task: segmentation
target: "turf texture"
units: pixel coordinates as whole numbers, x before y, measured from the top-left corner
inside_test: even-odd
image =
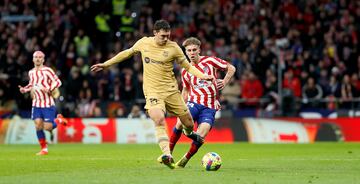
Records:
[[[49,155],[43,156],[34,156],[39,149],[38,145],[0,145],[0,184],[23,183],[33,184],[38,183],[64,184],[73,183],[104,183],[179,184],[197,184],[201,183],[212,184],[224,183],[259,184],[280,184],[284,183],[315,184],[360,184],[360,143],[327,143],[305,144],[257,144],[236,143],[232,144],[205,144],[192,159],[184,169],[177,169],[171,170],[165,166],[157,163],[156,158],[161,154],[158,146],[154,144],[103,144],[99,145],[73,144],[58,144],[49,146]],[[221,168],[217,171],[205,171],[201,166],[201,157],[208,152],[217,152],[223,159]],[[189,144],[178,144],[174,151],[175,162],[188,150]]]

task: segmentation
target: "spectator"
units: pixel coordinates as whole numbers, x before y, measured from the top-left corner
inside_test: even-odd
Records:
[[[231,78],[229,82],[221,92],[220,100],[220,104],[222,104],[222,106],[225,106],[226,109],[236,109],[238,106],[238,100],[240,96],[241,92],[241,89],[239,83],[234,79],[236,78]],[[223,108],[225,107],[221,107]]]
[[[127,117],[130,118],[138,118],[142,119],[146,118],[146,117],[145,113],[141,110],[139,106],[135,104],[136,105],[133,105],[130,112]]]
[[[302,89],[302,95],[305,101],[306,107],[320,107],[320,102],[317,100],[321,100],[321,99],[323,96],[323,91],[321,87],[317,83],[316,85],[315,80],[313,77],[309,77],[307,81],[307,82]]]
[[[341,92],[341,97],[340,108],[346,108],[344,109],[354,108],[355,106],[356,105],[352,102],[350,101],[355,97],[356,93],[356,90],[354,86],[352,84],[351,86],[350,76],[347,74],[345,74],[342,81],[340,88]]]
[[[78,32],[77,36],[75,36],[74,41],[75,46],[76,50],[76,53],[78,57],[82,57],[85,61],[87,63],[89,58],[89,54],[91,46],[91,42],[90,38],[86,35],[85,34],[83,29],[79,29]]]
[[[300,80],[296,77],[294,75],[292,70],[290,68],[285,74],[283,83],[283,87],[292,91],[293,95],[296,97],[301,97],[301,85]]]
[[[245,77],[242,79],[242,83],[241,87],[242,91],[241,96],[246,100],[244,104],[244,108],[245,107],[253,108],[258,106],[259,104],[260,97],[262,97],[263,93],[263,87],[261,83],[257,78],[257,76],[253,73],[255,72],[250,71],[249,73],[242,75]]]

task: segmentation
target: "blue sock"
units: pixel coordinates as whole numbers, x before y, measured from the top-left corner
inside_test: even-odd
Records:
[[[45,139],[45,134],[43,130],[38,130],[36,131],[37,137],[40,141],[40,139]]]
[[[55,123],[55,119],[53,119],[52,124],[53,125],[52,129],[58,128],[56,127],[59,126]]]
[[[175,127],[174,126],[173,131],[176,135],[177,133],[177,135],[182,133],[182,130],[180,130]]]

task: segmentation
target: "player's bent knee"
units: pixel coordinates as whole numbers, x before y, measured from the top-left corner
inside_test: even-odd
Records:
[[[154,122],[156,126],[164,126],[165,124],[165,117],[155,117],[151,119],[154,121]]]
[[[183,125],[184,126],[188,128],[192,128],[194,125],[193,120],[190,114],[188,113],[179,117],[180,120]]]
[[[54,128],[51,126],[44,126],[44,130],[49,131],[50,131]]]
[[[40,130],[44,129],[44,126],[42,122],[35,122],[35,128],[36,130]]]

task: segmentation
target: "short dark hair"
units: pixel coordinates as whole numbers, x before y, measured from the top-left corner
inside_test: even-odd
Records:
[[[166,31],[169,31],[170,30],[170,26],[168,22],[166,20],[162,20],[161,18],[161,20],[157,20],[154,24],[153,30],[158,31],[160,31],[162,29]]]

